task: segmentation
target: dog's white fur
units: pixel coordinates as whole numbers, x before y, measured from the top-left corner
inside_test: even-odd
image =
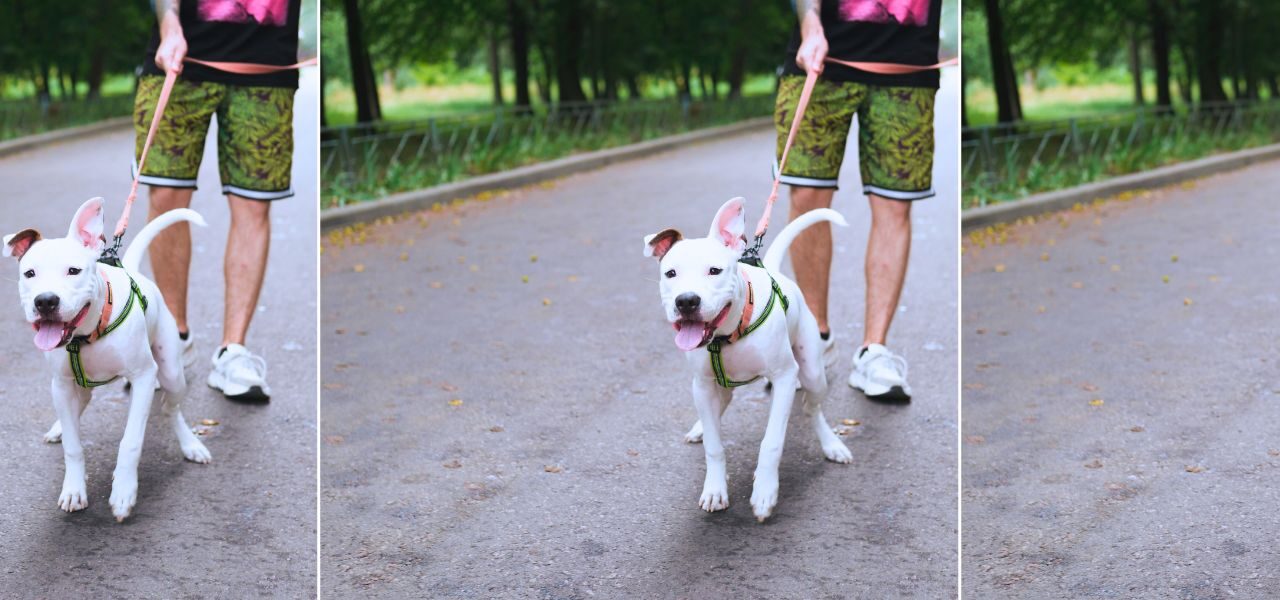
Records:
[[[180,409],[187,387],[181,358],[182,346],[176,324],[155,284],[137,271],[148,244],[163,229],[182,220],[204,227],[204,219],[189,208],[169,211],[146,225],[131,243],[122,260],[124,269],[99,264],[97,260],[105,244],[102,199],[96,197],[84,203],[77,212],[65,238],[41,240],[37,231],[27,230],[4,237],[3,255],[18,258],[19,291],[26,319],[33,324],[42,317],[35,307],[35,297],[52,292],[59,298],[58,316],[69,324],[85,305],[90,306],[86,318],[75,328],[75,335],[89,335],[98,324],[104,307],[105,277],[111,281],[114,320],[129,299],[131,273],[149,304],[145,312],[136,300],[131,314],[111,334],[80,348],[84,376],[99,381],[121,376],[132,383],[127,422],[119,450],[109,503],[116,519],[123,522],[136,504],[138,483],[137,475],[146,424],[158,379],[164,413],[171,423],[185,459],[207,464],[212,456],[187,425]],[[90,401],[92,391],[76,385],[64,345],[44,353],[52,374],[53,403],[58,419],[43,438],[50,443],[62,441],[66,471],[57,506],[68,513],[88,507],[84,453],[78,419]],[[81,271],[70,275],[72,267]]]
[[[794,238],[806,228],[823,220],[847,226],[843,216],[830,209],[809,211],[783,228],[763,258],[764,269],[738,263],[746,244],[743,200],[735,197],[719,209],[706,238],[684,240],[677,231],[668,229],[645,237],[645,254],[659,260],[661,296],[668,320],[674,324],[690,316],[676,308],[675,298],[691,292],[701,298],[698,318],[709,323],[729,304],[730,310],[713,335],[729,335],[739,324],[747,294],[747,278],[751,281],[755,305],[753,319],[760,317],[771,292],[771,273],[790,303],[785,313],[779,302],[761,325],[748,336],[723,347],[721,357],[726,377],[741,382],[761,375],[772,382],[772,403],[757,465],[751,503],[755,516],[762,522],[771,515],[778,498],[778,472],[787,425],[799,381],[804,410],[828,460],[840,463],[852,462],[852,454],[828,426],[820,406],[828,391],[822,356],[823,346],[815,317],[808,310],[798,285],[780,273],[781,261]],[[724,447],[721,438],[720,417],[732,399],[732,390],[719,386],[712,371],[709,351],[701,347],[685,353],[693,373],[692,391],[699,419],[684,437],[689,442],[703,442],[706,460],[706,475],[699,505],[708,512],[725,509],[729,505]],[[721,270],[719,274],[710,274],[713,267]]]

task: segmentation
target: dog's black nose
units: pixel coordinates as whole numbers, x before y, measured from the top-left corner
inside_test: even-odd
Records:
[[[44,315],[47,315],[57,310],[60,303],[60,299],[56,294],[50,293],[44,293],[37,296],[34,301],[35,306],[38,312]]]
[[[700,306],[700,298],[697,294],[691,293],[684,293],[676,298],[675,303],[678,310],[682,313],[689,313],[697,311]]]

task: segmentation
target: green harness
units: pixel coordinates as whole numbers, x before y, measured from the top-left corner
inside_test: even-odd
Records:
[[[730,343],[730,336],[720,336],[711,341],[707,347],[710,354],[711,367],[716,380],[719,385],[726,388],[732,388],[749,384],[758,380],[760,375],[746,381],[735,381],[728,378],[723,367],[721,352],[722,345]],[[785,313],[789,308],[789,303],[775,279],[770,275],[772,289],[765,307],[761,313],[738,337],[739,340],[752,332],[766,320],[771,313],[776,301],[780,301]]]
[[[80,355],[80,348],[82,344],[90,343],[90,336],[77,336],[65,345],[70,359],[70,367],[76,382],[79,386],[89,389],[108,384],[116,380],[119,376],[103,381],[95,381],[90,379],[85,375]],[[126,302],[118,317],[113,320],[106,328],[96,333],[96,338],[100,339],[116,329],[124,322],[131,312],[136,298],[145,314],[148,307],[146,298],[141,292],[135,280],[129,275],[131,289]]]

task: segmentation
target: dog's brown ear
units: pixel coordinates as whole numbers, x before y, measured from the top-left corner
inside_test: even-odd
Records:
[[[11,256],[20,261],[22,257],[34,243],[41,240],[42,236],[37,230],[31,229],[26,229],[16,233],[4,237],[4,243],[2,251],[3,256]]]
[[[647,235],[644,240],[645,242],[644,254],[655,258],[660,261],[675,243],[683,239],[682,235],[678,230],[672,229],[667,229],[658,233]]]

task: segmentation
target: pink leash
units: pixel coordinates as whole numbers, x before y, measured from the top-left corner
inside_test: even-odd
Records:
[[[807,75],[796,109],[767,203],[765,210],[758,223],[755,233],[757,248],[761,243],[768,226],[773,206],[777,198],[781,177],[784,170],[788,154],[793,144],[818,77],[817,72],[810,70]],[[933,65],[923,66],[889,63],[845,61],[828,57],[826,62],[848,66],[856,69],[873,73],[891,75],[912,73],[936,69],[958,63],[958,59],[954,58]]]
[[[114,234],[117,245],[126,230],[133,202],[136,198],[137,192],[145,161],[153,142],[178,75],[175,71],[167,70],[164,81],[139,161],[137,172],[133,180],[123,213],[117,223]],[[188,57],[183,62],[202,65],[229,73],[254,75],[271,73],[296,69],[318,63],[315,57],[295,64],[282,66],[247,63],[206,61]]]

